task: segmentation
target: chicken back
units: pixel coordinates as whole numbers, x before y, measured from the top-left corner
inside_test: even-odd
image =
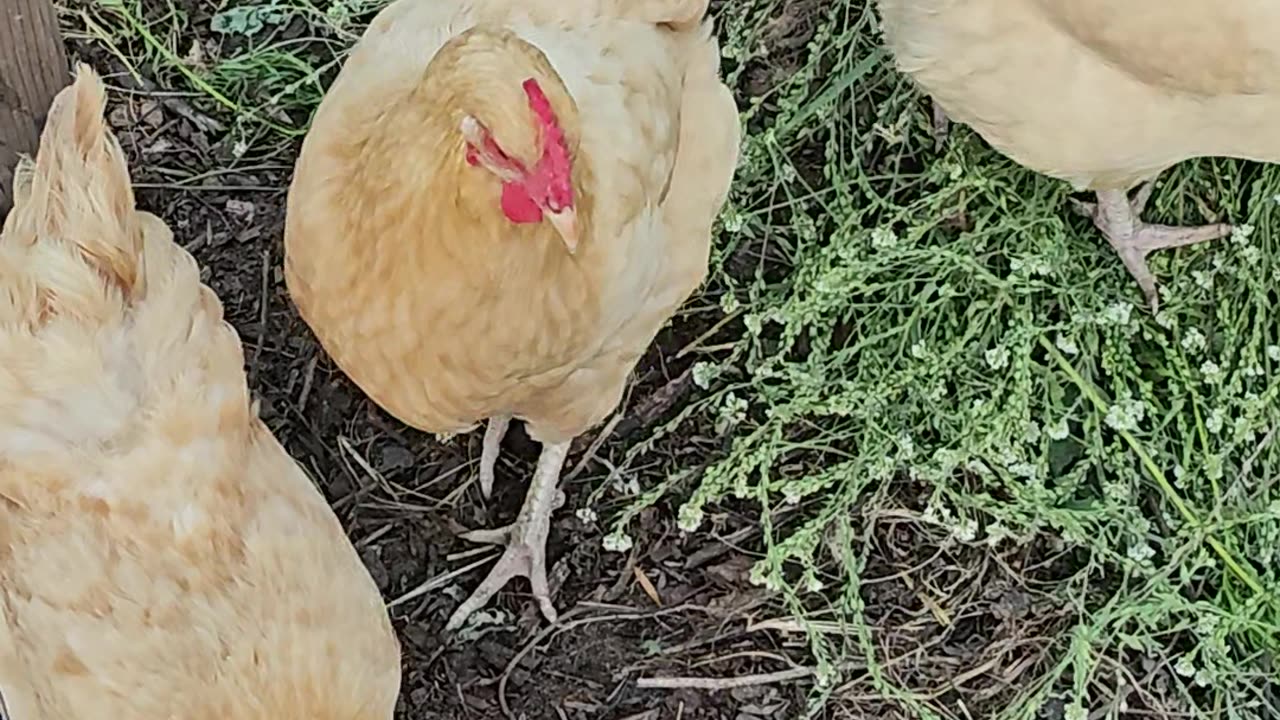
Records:
[[[380,595],[325,500],[252,410],[240,344],[213,292],[200,283],[198,267],[157,217],[136,210],[124,153],[104,122],[104,89],[94,72],[82,67],[74,83],[54,99],[36,161],[19,169],[14,208],[0,236],[0,697],[13,720],[184,718],[191,720],[390,720],[399,688],[399,649]]]

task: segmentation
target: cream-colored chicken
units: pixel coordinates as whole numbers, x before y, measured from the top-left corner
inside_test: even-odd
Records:
[[[323,498],[251,409],[240,343],[212,291],[200,283],[197,266],[158,218],[136,210],[123,151],[104,123],[104,91],[96,74],[84,67],[52,104],[35,165],[20,168],[14,207],[0,236],[0,692],[10,720],[119,720],[173,718],[188,720],[390,720],[399,688],[399,649],[378,591]]]
[[[300,311],[337,363],[374,400],[409,425],[438,434],[464,431],[489,418],[480,465],[480,488],[488,496],[501,439],[511,418],[523,419],[543,450],[520,517],[507,529],[468,533],[470,540],[507,544],[507,550],[487,578],[447,623],[453,629],[513,577],[526,576],[546,618],[556,617],[547,586],[544,550],[559,476],[571,440],[605,418],[620,401],[627,377],[661,326],[705,278],[712,222],[723,205],[737,161],[739,122],[732,96],[718,78],[719,52],[704,16],[708,0],[399,0],[376,17],[323,101],[301,152],[290,194],[285,242],[287,282]]]
[[[1221,238],[1232,231],[1226,223],[1186,228],[1145,224],[1139,219],[1155,177],[1175,163],[1198,156],[1222,156],[1280,162],[1280,134],[1273,130],[1280,103],[1280,2],[1253,0],[1217,3],[1191,0],[878,0],[887,41],[899,64],[950,116],[971,126],[994,147],[1032,169],[1096,191],[1097,203],[1084,206],[1140,285],[1154,310],[1158,305],[1157,285],[1145,262],[1149,252]],[[1131,203],[1126,192],[1146,181]]]

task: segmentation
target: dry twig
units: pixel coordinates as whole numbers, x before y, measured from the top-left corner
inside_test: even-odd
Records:
[[[738,688],[786,682],[805,678],[814,674],[815,668],[801,667],[776,672],[724,678],[700,677],[665,677],[639,678],[636,682],[638,689],[699,689],[713,692]]]

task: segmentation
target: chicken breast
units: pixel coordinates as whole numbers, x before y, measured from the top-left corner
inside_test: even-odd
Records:
[[[1196,229],[1149,225],[1137,220],[1151,192],[1148,185],[1131,204],[1125,192],[1177,163],[1197,156],[1225,156],[1271,162],[1280,160],[1280,136],[1270,131],[1270,120],[1280,109],[1280,48],[1272,41],[1280,31],[1280,5],[1264,0],[1212,4],[1196,0],[1130,0],[1120,3],[1097,0],[878,0],[886,39],[900,66],[952,117],[969,125],[997,149],[1030,168],[1098,192],[1098,204],[1085,206],[1155,306],[1159,299],[1144,257],[1153,250],[1201,242],[1229,234],[1231,226],[1219,224]]]
[[[399,649],[380,595],[325,500],[259,419],[250,404],[241,346],[212,291],[200,283],[197,265],[157,217],[137,211],[123,154],[103,119],[105,95],[97,75],[82,66],[74,83],[54,99],[35,164],[20,168],[15,205],[0,237],[0,694],[11,720],[119,720],[135,718],[388,720],[393,714],[400,681]]]
[[[286,277],[297,307],[336,363],[381,406],[409,425],[434,433],[459,433],[491,418],[480,469],[481,489],[488,495],[499,442],[511,418],[523,419],[544,449],[525,507],[512,528],[471,534],[471,539],[508,544],[508,551],[487,581],[450,621],[452,628],[514,575],[528,575],[546,617],[555,617],[546,586],[543,550],[559,472],[571,440],[605,418],[619,403],[629,374],[660,328],[706,276],[713,220],[725,201],[737,160],[738,114],[729,90],[718,80],[719,51],[704,17],[706,0],[483,1],[399,0],[376,17],[321,104],[299,159],[290,193],[286,237]]]

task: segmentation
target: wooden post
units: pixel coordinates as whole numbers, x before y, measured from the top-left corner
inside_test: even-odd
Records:
[[[55,9],[50,0],[0,0],[0,221],[7,213],[11,204],[13,170],[20,154],[34,153],[38,145],[39,134],[53,98],[70,80],[66,55]]]

